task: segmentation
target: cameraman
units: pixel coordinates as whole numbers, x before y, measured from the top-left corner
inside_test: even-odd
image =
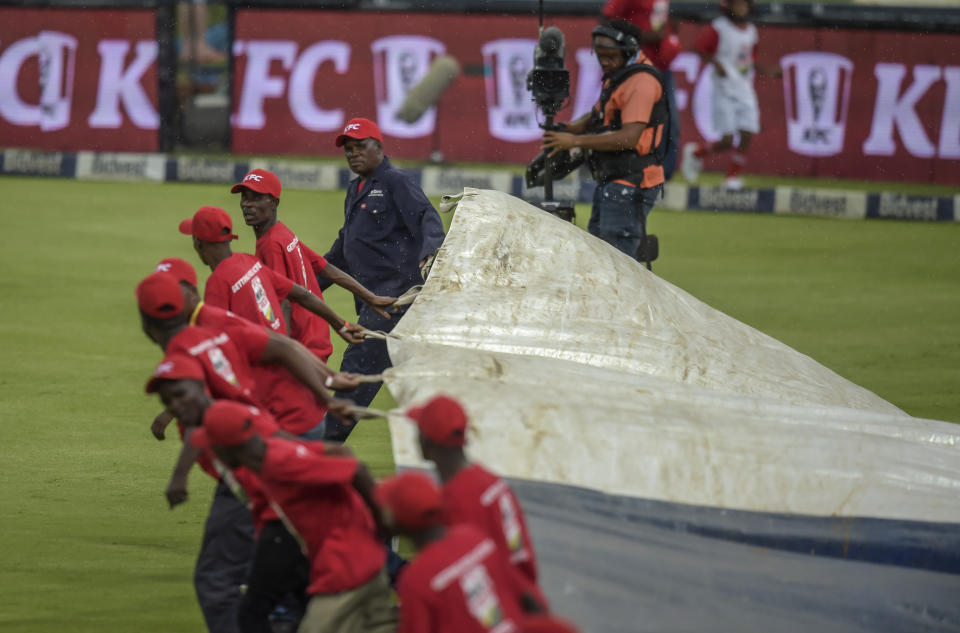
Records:
[[[636,26],[623,20],[612,20],[599,25],[592,31],[594,51],[603,70],[603,86],[600,98],[591,112],[564,126],[564,131],[546,131],[541,147],[553,156],[564,150],[580,148],[586,151],[591,170],[597,183],[587,231],[632,257],[640,259],[638,250],[646,235],[646,218],[662,191],[664,176],[662,157],[656,151],[668,121],[668,108],[659,74],[639,49],[640,33]]]

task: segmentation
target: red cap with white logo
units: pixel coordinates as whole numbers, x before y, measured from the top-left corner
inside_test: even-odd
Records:
[[[148,394],[158,391],[160,380],[172,380],[189,379],[203,381],[205,377],[204,369],[200,362],[191,356],[184,354],[172,354],[163,358],[156,368],[154,374],[146,384],[145,390]]]
[[[242,181],[231,188],[231,193],[237,193],[246,188],[258,193],[265,193],[279,199],[281,192],[281,183],[278,177],[271,172],[263,169],[253,169],[246,174]]]
[[[382,142],[382,134],[377,124],[369,119],[363,118],[355,118],[350,120],[344,128],[342,133],[337,137],[335,143],[337,147],[343,146],[347,139],[360,139],[373,138]]]
[[[199,284],[195,270],[191,264],[180,258],[171,257],[165,258],[159,262],[155,269],[155,272],[166,272],[174,276],[180,282],[184,282],[195,287]]]

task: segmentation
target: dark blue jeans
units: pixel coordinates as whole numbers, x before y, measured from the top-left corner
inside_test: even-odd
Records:
[[[340,368],[340,372],[348,372],[368,375],[381,373],[391,365],[387,350],[386,341],[370,339],[361,343],[348,345],[344,353]],[[358,323],[368,329],[388,332],[392,330],[405,312],[405,308],[396,314],[391,314],[391,319],[385,319],[364,304],[358,315]],[[352,400],[356,405],[366,407],[372,402],[382,385],[382,382],[360,384],[354,391],[344,392],[336,392],[335,397]],[[354,425],[346,426],[328,414],[325,418],[326,430],[325,439],[329,441],[345,442]]]
[[[635,259],[641,241],[646,233],[646,218],[662,192],[662,185],[648,188],[635,187],[614,182],[610,182],[596,187],[594,194],[592,211],[587,230],[593,235],[598,237]]]
[[[663,166],[666,180],[670,180],[675,170],[679,153],[680,135],[681,129],[675,94],[675,84],[673,74],[670,70],[661,70],[661,75],[663,87],[667,100],[670,120],[667,132],[661,141],[659,148],[664,157]]]
[[[227,485],[221,482],[217,486],[204,529],[203,540],[194,573],[194,584],[198,600],[210,633],[235,633],[239,631],[238,614],[242,598],[241,585],[245,584],[254,546],[254,529],[250,513],[246,506],[234,496]]]

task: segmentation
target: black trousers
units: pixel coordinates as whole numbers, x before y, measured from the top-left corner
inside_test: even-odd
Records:
[[[272,633],[269,617],[276,606],[282,602],[286,604],[292,594],[299,615],[303,614],[307,601],[306,591],[309,580],[310,565],[296,540],[279,520],[266,522],[256,542],[247,583],[248,587],[239,607],[239,630],[243,633]]]
[[[233,494],[227,485],[221,482],[217,486],[204,529],[203,539],[194,574],[194,585],[200,607],[210,633],[237,633],[239,629],[237,623],[240,604],[243,597],[241,586],[245,581],[253,552],[254,530],[249,510]]]

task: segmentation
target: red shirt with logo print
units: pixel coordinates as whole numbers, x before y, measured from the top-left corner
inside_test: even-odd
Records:
[[[255,383],[251,391],[257,400],[273,415],[284,430],[295,435],[300,435],[315,428],[324,418],[326,406],[318,402],[315,395],[283,366],[272,364],[262,365],[260,361],[269,336],[262,326],[242,318],[230,311],[201,303],[191,317],[190,323],[218,330],[225,330],[238,334],[240,339],[250,338],[253,343],[248,349],[242,339],[238,345],[247,349],[250,371]]]
[[[218,264],[207,280],[204,291],[204,301],[213,306],[228,310],[255,323],[261,323],[277,333],[287,334],[287,328],[280,305],[292,289],[293,281],[273,271],[252,254],[236,253]]]
[[[533,583],[537,583],[537,567],[529,531],[520,505],[513,492],[504,480],[477,464],[473,464],[461,470],[445,484],[442,491],[445,515],[449,526],[465,523],[473,525],[480,529],[492,539],[512,564]]]
[[[304,287],[322,299],[322,293],[315,275],[327,265],[326,260],[303,244],[282,222],[278,222],[256,241],[256,256],[270,269]],[[290,336],[303,344],[322,360],[326,362],[333,350],[329,325],[325,320],[298,304],[292,304],[290,315]]]
[[[493,541],[475,526],[463,524],[449,529],[443,538],[424,547],[401,573],[397,587],[401,608],[398,633],[520,633],[519,623],[522,617],[521,598],[525,589],[520,576],[511,566]]]
[[[373,516],[352,484],[358,462],[353,458],[325,455],[323,443],[293,441],[280,438],[268,438],[266,451],[259,475],[268,496],[282,511],[295,534],[304,545],[311,563],[310,584],[307,591],[309,595],[338,593],[359,587],[373,579],[383,569],[386,559],[385,548],[377,537]]]

